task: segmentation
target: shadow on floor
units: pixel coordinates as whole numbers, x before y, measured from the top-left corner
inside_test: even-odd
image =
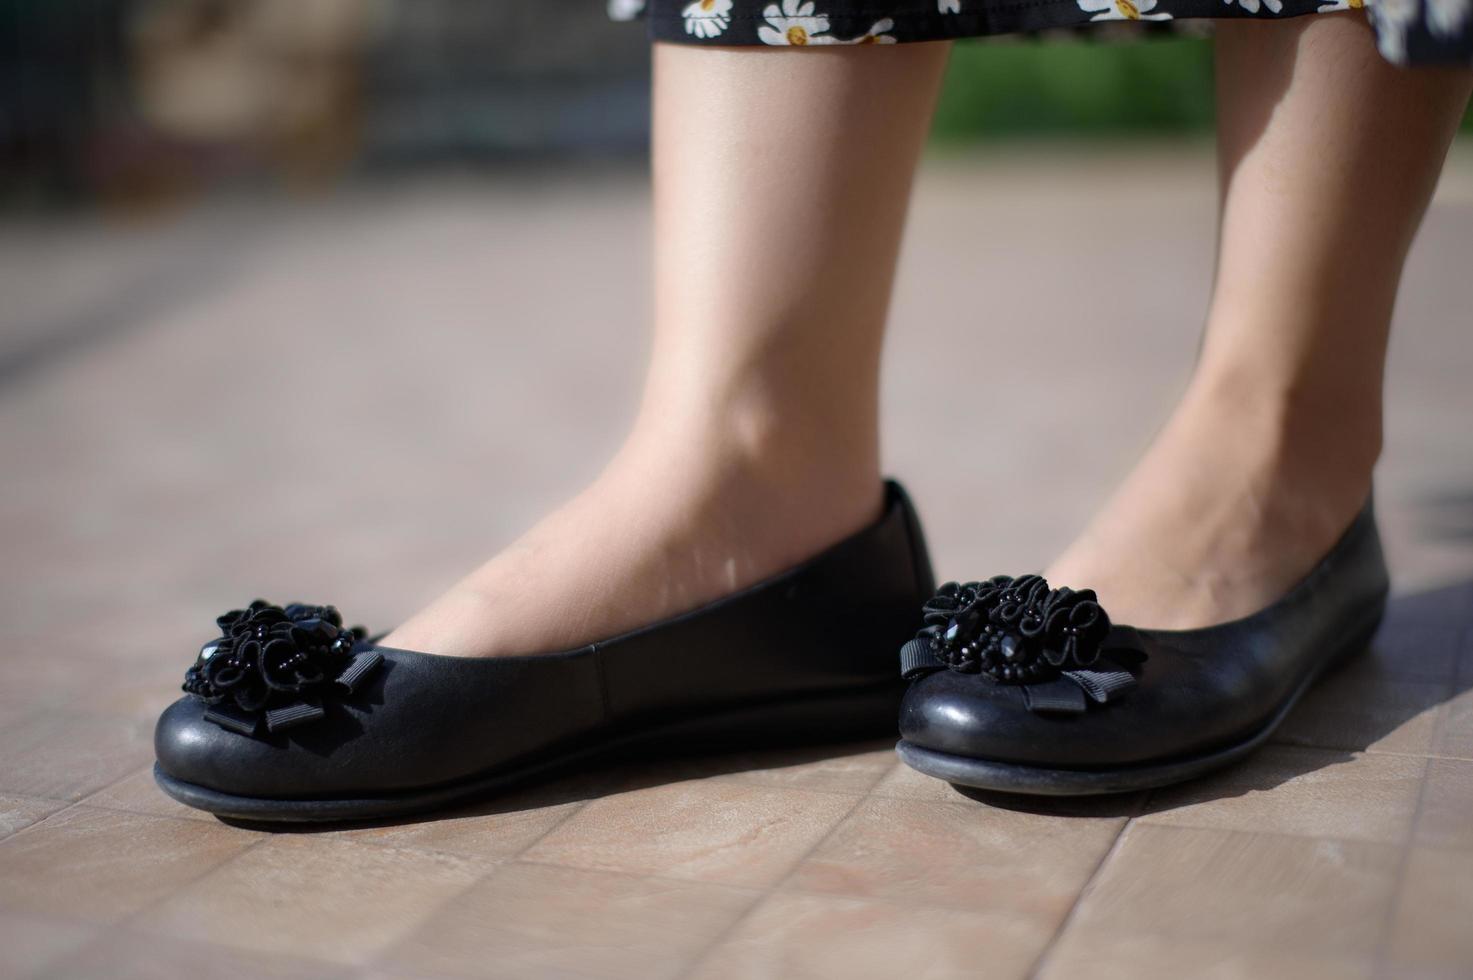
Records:
[[[1473,624],[1473,579],[1459,584],[1391,599],[1383,625],[1368,649],[1321,681],[1288,716],[1271,743],[1313,747],[1318,752],[1284,754],[1271,769],[1253,766],[1251,759],[1228,770],[1233,779],[1202,778],[1192,803],[1271,789],[1303,774],[1354,757],[1414,718],[1473,687],[1473,669],[1458,670],[1458,635]],[[396,825],[541,808],[691,779],[841,760],[890,748],[894,740],[889,737],[866,741],[798,747],[757,748],[737,753],[698,755],[688,751],[604,763],[543,781],[467,806],[392,820],[352,823],[356,827]],[[1033,797],[954,787],[958,799],[1016,811],[1065,816],[1135,816],[1154,811],[1150,792],[1067,798]],[[1314,714],[1342,710],[1349,718],[1325,738],[1283,737],[1283,733],[1315,732]],[[231,824],[288,833],[313,833],[340,829],[345,824],[267,825],[227,819]],[[1428,696],[1420,698],[1390,697],[1385,693],[1409,679]]]
[[[797,766],[892,750],[896,738],[888,737],[873,740],[755,749],[749,751],[694,755],[694,750],[667,751],[634,759],[609,759],[563,775],[539,779],[482,801],[441,810],[381,820],[301,824],[264,823],[221,817],[222,822],[243,828],[281,833],[322,833],[353,827],[399,826],[448,819],[490,815],[555,806],[677,782],[738,773]]]

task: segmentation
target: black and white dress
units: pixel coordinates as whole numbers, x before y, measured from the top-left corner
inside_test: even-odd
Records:
[[[1473,0],[608,0],[609,13],[617,19],[647,18],[653,39],[711,44],[794,46],[908,42],[1066,29],[1111,22],[1137,22],[1165,27],[1174,21],[1248,17],[1266,19],[1351,10],[1368,17],[1382,55],[1394,63],[1409,65],[1473,64]]]

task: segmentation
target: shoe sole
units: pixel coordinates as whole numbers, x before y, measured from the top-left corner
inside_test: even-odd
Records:
[[[155,762],[154,777],[160,788],[174,800],[229,820],[276,823],[316,823],[379,820],[419,814],[496,795],[511,788],[579,770],[592,762],[818,744],[894,734],[902,686],[888,682],[884,687],[745,705],[622,732],[608,732],[581,746],[511,768],[505,767],[439,786],[373,796],[280,799],[232,795],[172,777]]]
[[[1207,753],[1159,763],[1108,769],[1073,770],[1038,767],[963,756],[928,749],[900,740],[895,748],[899,757],[909,768],[956,785],[1023,795],[1054,796],[1102,795],[1151,789],[1192,779],[1236,762],[1263,745],[1312,686],[1333,667],[1367,649],[1380,623],[1379,614],[1369,627],[1358,630],[1302,682],[1264,727],[1241,742]]]

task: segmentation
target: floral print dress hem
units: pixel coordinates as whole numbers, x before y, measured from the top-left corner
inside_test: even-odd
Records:
[[[645,19],[654,40],[697,44],[802,47],[930,41],[1010,34],[1034,34],[1056,30],[1086,30],[1105,21],[1168,30],[1180,23],[1233,18],[1271,19],[1354,10],[1368,18],[1382,56],[1401,65],[1473,65],[1473,0],[608,0],[609,15],[620,20]]]

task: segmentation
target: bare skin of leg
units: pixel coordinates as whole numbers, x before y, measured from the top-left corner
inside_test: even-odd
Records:
[[[1366,501],[1382,437],[1382,379],[1390,319],[1403,263],[1430,197],[1473,81],[1473,72],[1460,69],[1397,69],[1377,56],[1369,29],[1358,15],[1325,14],[1278,22],[1220,21],[1216,33],[1221,224],[1215,285],[1200,359],[1184,398],[1143,459],[1079,538],[1046,573],[1053,584],[1095,588],[1115,620],[1158,629],[1204,626],[1248,615],[1281,597],[1324,555]]]
[[[912,177],[929,124],[950,44],[775,51],[656,45],[654,105],[655,342],[640,413],[626,444],[593,484],[384,639],[391,646],[457,656],[525,654],[571,648],[686,611],[793,566],[876,519],[881,505],[877,391],[883,331]]]

